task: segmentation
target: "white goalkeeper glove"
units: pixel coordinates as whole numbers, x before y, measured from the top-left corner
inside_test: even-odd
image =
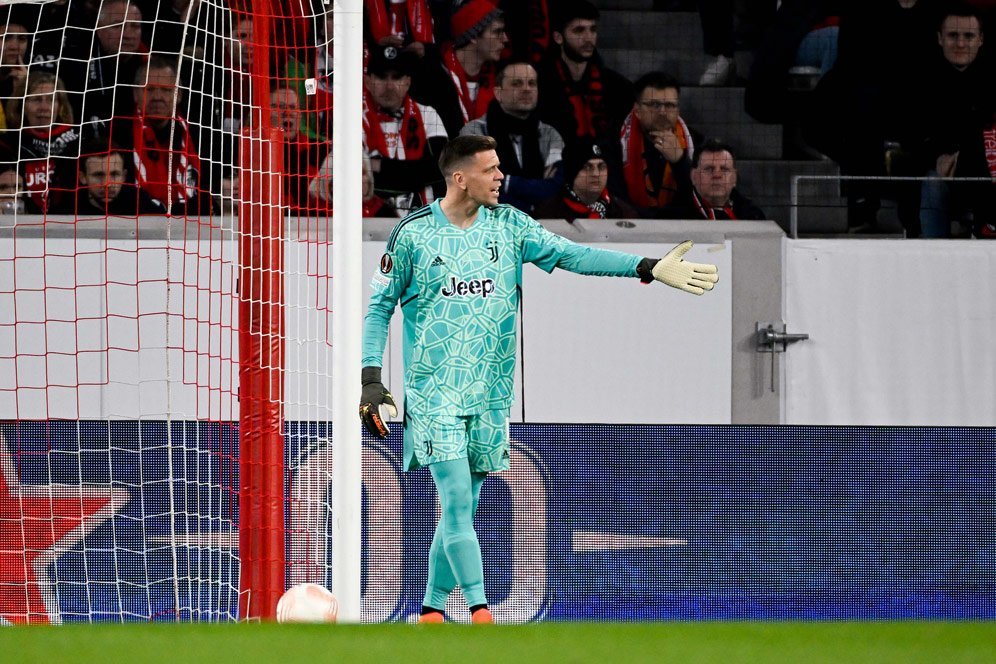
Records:
[[[717,266],[710,264],[705,264],[686,262],[683,257],[693,245],[692,240],[687,240],[674,247],[665,257],[659,260],[645,258],[637,267],[637,273],[646,284],[654,280],[662,282],[669,286],[697,295],[702,295],[706,290],[711,290],[719,280]]]

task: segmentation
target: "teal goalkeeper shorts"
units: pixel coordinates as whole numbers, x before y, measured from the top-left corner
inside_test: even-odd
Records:
[[[509,417],[508,411],[492,410],[478,415],[462,416],[449,416],[445,415],[425,416],[408,411],[405,421],[403,438],[405,469],[411,470],[434,463],[459,459],[469,459],[471,472],[491,472],[507,470],[510,466]]]

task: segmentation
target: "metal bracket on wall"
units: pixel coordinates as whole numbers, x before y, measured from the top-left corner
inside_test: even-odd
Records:
[[[775,393],[776,354],[785,352],[789,344],[809,339],[809,333],[787,333],[787,327],[784,322],[772,323],[755,322],[756,334],[756,352],[771,353],[771,368],[770,391]]]

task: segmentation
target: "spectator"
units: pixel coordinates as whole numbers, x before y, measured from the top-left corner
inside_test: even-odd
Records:
[[[995,96],[993,90],[994,72],[989,61],[982,57],[984,37],[981,15],[973,7],[952,5],[943,16],[936,36],[942,53],[929,71],[926,88],[932,93],[926,101],[931,121],[922,128],[926,138],[922,149],[923,159],[933,178],[923,183],[920,219],[924,237],[950,237],[952,221],[957,224],[955,235],[966,235],[974,229],[977,235],[986,233],[986,225],[993,222],[993,217],[985,218],[983,202],[992,198],[992,185],[967,182],[946,182],[938,178],[959,177],[990,177],[994,158],[993,145],[986,145],[986,133],[992,129]]]
[[[809,145],[836,161],[845,176],[886,176],[886,151],[899,146],[907,150],[920,143],[924,125],[934,123],[921,112],[930,99],[925,99],[924,80],[936,42],[936,0],[880,0],[860,6],[845,3],[841,5],[837,61],[833,68],[820,79],[804,122],[804,138]],[[858,181],[845,182],[844,190],[848,200],[848,225],[853,232],[877,229],[877,215],[882,195],[888,192],[879,181]],[[894,186],[898,191],[898,215],[911,236],[918,231],[918,186]],[[923,172],[912,168],[890,170],[894,175],[918,175]]]
[[[216,207],[222,216],[238,216],[238,206],[240,199],[240,180],[238,174],[231,170],[220,177],[220,182],[219,193],[216,198]]]
[[[734,153],[730,145],[714,140],[709,140],[702,144],[694,157],[690,177],[692,186],[683,186],[677,201],[664,211],[667,218],[684,219],[727,220],[766,220],[764,213],[745,196],[736,189],[737,173]]]
[[[182,94],[176,89],[177,74],[175,62],[160,56],[153,56],[135,72],[133,98],[137,117],[115,117],[111,123],[108,145],[117,144],[132,152],[132,159],[136,167],[136,182],[143,190],[166,206],[168,213],[177,216],[212,212],[212,197],[201,188],[201,162],[187,121],[177,112],[177,104],[182,101]]]
[[[164,215],[166,211],[165,206],[136,185],[128,170],[125,158],[126,152],[113,147],[108,151],[105,144],[98,142],[88,145],[79,161],[79,186],[74,204],[64,212],[81,216],[105,216],[109,215],[132,216],[143,214],[153,214]]]
[[[370,55],[365,78],[366,99],[363,125],[365,143],[369,151],[377,194],[383,196],[404,215],[434,200],[433,186],[441,182],[437,158],[447,139],[447,135],[437,112],[431,107],[417,103],[408,95],[416,57],[410,53],[389,47],[375,50]]]
[[[543,60],[552,44],[551,25],[551,8],[556,4],[551,0],[502,0],[500,6],[505,16],[511,58],[525,60],[537,67]]]
[[[312,140],[325,141],[331,134],[332,86],[333,66],[332,68],[333,11],[327,10],[317,39],[318,47],[314,49],[303,49],[301,55],[291,55],[287,58],[286,71],[286,78],[295,85],[299,98],[306,106],[301,116],[300,133]],[[308,90],[308,80],[314,80],[314,90]]]
[[[644,212],[655,214],[672,203],[681,182],[688,180],[690,164],[694,156],[698,136],[691,131],[680,115],[680,87],[674,78],[664,72],[656,71],[642,76],[635,84],[636,100],[621,132],[623,171],[629,201]]]
[[[486,115],[467,124],[459,133],[491,136],[497,141],[496,149],[504,176],[499,202],[510,204],[528,213],[532,211],[533,206],[555,194],[563,182],[556,172],[564,146],[563,139],[552,126],[540,121],[536,110],[539,95],[537,74],[533,66],[525,62],[510,62],[501,68],[496,79],[495,96]]]
[[[389,46],[410,51],[420,58],[426,54],[426,46],[434,43],[433,25],[432,16],[426,0],[365,0],[365,23],[369,32],[369,42],[382,48]]]
[[[15,90],[15,97],[6,108],[8,129],[0,141],[0,161],[14,161],[19,172],[23,175],[26,188],[34,204],[40,209],[47,212],[56,208],[75,182],[75,162],[79,153],[80,132],[74,121],[73,112],[61,80],[46,71],[31,72],[24,88]]]
[[[632,85],[624,76],[603,66],[597,47],[599,11],[587,0],[576,0],[562,5],[555,18],[552,36],[557,47],[544,62],[539,71],[540,89],[544,92],[540,101],[541,119],[556,128],[566,141],[579,137],[588,136],[602,139],[615,137],[633,102]]]
[[[0,215],[33,214],[37,214],[41,212],[27,196],[23,178],[16,169],[7,167],[6,170],[0,170]]]
[[[362,214],[363,218],[376,217],[390,218],[399,216],[396,208],[375,193],[374,178],[369,155],[364,151],[362,162],[362,182],[361,186],[362,208]],[[309,190],[312,196],[326,202],[331,213],[332,197],[332,166],[333,156],[329,154],[321,166],[317,174],[311,181]]]
[[[6,107],[16,88],[22,87],[27,75],[28,64],[30,36],[25,25],[19,22],[16,15],[11,15],[5,25],[0,22],[0,38],[2,38],[2,51],[0,51],[0,103]],[[0,21],[4,19],[4,14],[0,12]]]
[[[427,57],[419,74],[413,96],[421,103],[435,108],[442,119],[448,137],[456,136],[466,123],[483,115],[493,97],[493,83],[495,67],[507,42],[505,23],[500,10],[491,0],[468,0],[453,12],[450,23],[453,41],[444,45],[441,52],[442,62]]]
[[[607,145],[600,144],[589,136],[572,141],[564,151],[563,167],[566,182],[559,194],[537,206],[534,217],[550,219],[562,218],[572,222],[579,218],[590,219],[615,219],[636,218],[640,216],[637,210],[621,198],[610,194],[608,187],[611,151]]]
[[[285,203],[294,213],[317,213],[321,200],[310,197],[308,189],[310,180],[315,177],[328,149],[327,143],[311,141],[300,133],[301,119],[302,113],[297,92],[291,85],[279,84],[271,92],[272,125],[283,129],[284,157],[284,187]]]
[[[149,49],[142,40],[142,10],[128,0],[107,0],[100,4],[100,12],[97,17],[96,35],[90,53],[90,62],[86,79],[86,93],[83,99],[83,123],[105,123],[115,116],[129,116],[135,114],[134,96],[126,93],[122,94],[123,86],[131,84],[135,79],[135,73],[146,59]]]

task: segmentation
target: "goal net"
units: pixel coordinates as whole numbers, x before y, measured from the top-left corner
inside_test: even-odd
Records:
[[[4,130],[0,136],[0,354],[0,620],[11,623],[111,620],[222,620],[271,617],[287,582],[314,581],[333,586],[327,533],[331,507],[332,252],[331,189],[332,7],[319,0],[57,0],[0,4],[3,49],[0,85]]]

